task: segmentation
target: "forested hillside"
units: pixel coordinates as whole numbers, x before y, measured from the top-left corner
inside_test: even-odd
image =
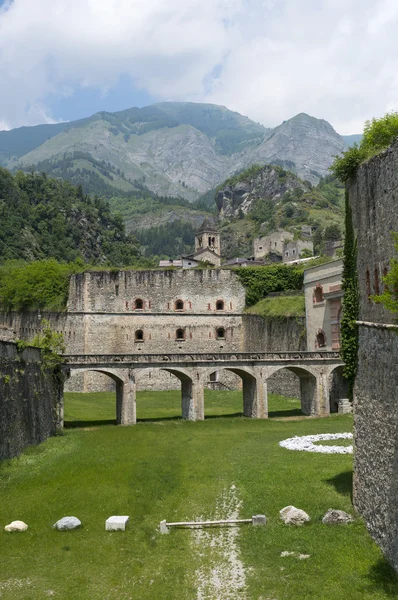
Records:
[[[19,171],[14,175],[0,167],[0,261],[15,259],[33,260],[53,257],[59,261],[73,261],[80,259],[87,263],[114,266],[124,266],[136,264],[140,259],[139,244],[132,234],[126,234],[123,221],[120,216],[112,214],[109,204],[96,196],[92,197],[84,193],[81,186],[75,187],[67,182],[50,178],[45,174],[25,174]]]

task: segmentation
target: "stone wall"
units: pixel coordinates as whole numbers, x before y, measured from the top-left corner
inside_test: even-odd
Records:
[[[306,341],[305,317],[265,318],[254,315],[245,315],[243,318],[243,336],[245,344],[245,351],[255,351],[259,349],[266,352],[289,351],[303,351],[307,350]],[[282,369],[269,378],[267,384],[268,393],[269,392],[289,397],[300,398],[300,381],[298,376],[286,369]]]
[[[15,343],[0,342],[0,460],[16,456],[28,446],[40,443],[55,433],[62,417],[59,412],[61,404],[62,388],[60,381],[49,372],[43,372],[42,367],[40,350],[33,348],[27,348],[22,353],[18,353]]]
[[[359,326],[359,345],[358,370],[354,393],[355,447],[354,464],[354,504],[364,518],[370,532],[394,567],[398,569],[398,352],[398,332],[379,329],[373,326]],[[391,258],[395,253],[391,232],[398,232],[398,142],[385,151],[360,167],[356,178],[349,189],[350,204],[352,208],[354,227],[358,240],[358,274],[360,297],[360,320],[370,323],[392,323],[396,317],[368,297],[383,290],[382,278]]]
[[[177,311],[182,314],[211,313],[217,312],[216,301],[223,301],[223,313],[241,313],[245,305],[245,291],[234,271],[223,269],[187,269],[189,270],[111,271],[87,272],[73,276],[70,283],[68,305],[68,312],[88,312],[129,313],[139,310],[144,314],[153,313],[168,313],[176,311],[176,301],[183,300],[183,308]],[[142,306],[137,309],[137,300],[142,300]]]

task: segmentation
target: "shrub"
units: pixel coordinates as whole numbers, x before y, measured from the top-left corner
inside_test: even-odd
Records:
[[[365,123],[364,132],[360,145],[354,144],[350,149],[335,157],[334,162],[330,168],[333,173],[341,180],[345,182],[354,177],[357,170],[361,163],[387,148],[398,136],[398,112],[391,112],[378,119],[373,119]]]

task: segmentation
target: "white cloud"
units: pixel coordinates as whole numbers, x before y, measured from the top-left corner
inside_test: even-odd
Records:
[[[398,101],[398,73],[396,69],[398,9],[394,0],[306,0],[141,0],[16,0],[0,8],[0,128],[51,121],[51,98],[71,95],[83,87],[93,87],[105,91],[113,86],[122,74],[129,73],[137,85],[159,99],[208,101],[223,104],[267,125],[275,125],[299,112],[306,112],[330,121],[338,131],[348,133],[361,131],[365,119],[381,115]]]

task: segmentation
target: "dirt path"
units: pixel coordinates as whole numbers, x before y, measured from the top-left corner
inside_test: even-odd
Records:
[[[239,532],[239,526],[229,527],[193,529],[192,534],[195,551],[198,557],[198,567],[196,571],[197,587],[197,600],[243,600],[247,599],[246,590],[246,579],[244,566],[240,559],[240,554],[238,542]],[[229,490],[225,490],[217,501],[215,515],[207,515],[205,519],[238,519],[241,505],[236,487],[233,484]]]

